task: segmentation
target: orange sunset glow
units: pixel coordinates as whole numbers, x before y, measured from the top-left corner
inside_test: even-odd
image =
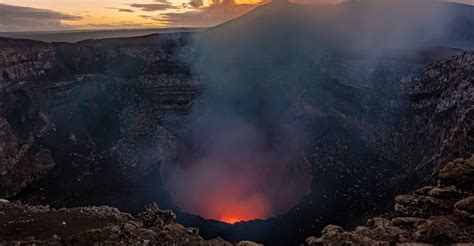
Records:
[[[0,22],[0,31],[46,31],[65,30],[143,28],[195,27],[207,27],[216,25],[237,17],[249,11],[262,4],[269,2],[268,0],[148,0],[141,1],[129,0],[108,0],[102,1],[80,0],[74,1],[52,0],[1,0],[0,5],[0,12],[6,12],[14,18]],[[337,3],[341,0],[312,0],[316,3]],[[303,4],[308,0],[301,0]]]
[[[238,17],[250,11],[259,5],[270,2],[270,0],[146,0],[142,1],[130,0],[107,0],[103,1],[81,0],[74,1],[52,0],[0,0],[0,13],[9,13],[2,16],[0,23],[0,32],[25,31],[53,31],[64,30],[107,29],[154,28],[192,27],[210,27]],[[345,0],[289,0],[299,4],[338,4]],[[468,4],[474,4],[474,0],[451,0],[455,2],[460,2]]]

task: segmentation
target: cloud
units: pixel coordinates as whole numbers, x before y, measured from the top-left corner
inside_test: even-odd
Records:
[[[118,12],[134,13],[135,11],[131,9],[121,8],[110,7],[106,7],[106,9],[109,9],[118,10]]]
[[[129,29],[127,28],[133,29],[142,28],[147,25],[151,25],[154,23],[139,23],[139,24],[131,22],[123,21],[124,22],[120,22],[112,24],[98,24],[92,23],[84,24],[80,27],[84,28],[101,29],[124,29],[122,28]]]
[[[136,11],[129,9],[120,9],[117,11],[122,12],[127,12],[132,13]]]
[[[82,20],[81,16],[65,14],[47,9],[41,9],[26,7],[3,4],[0,3],[0,31],[33,31],[54,30],[70,28],[70,27],[62,23],[62,21],[71,21]]]
[[[382,2],[393,3],[411,3],[415,2],[422,3],[444,2],[446,2],[461,3],[473,5],[474,4],[474,0],[345,0],[345,2],[353,2],[372,3],[378,3]]]
[[[132,7],[133,8],[137,8],[142,10],[143,11],[150,12],[166,10],[172,9],[176,9],[177,7],[175,6],[170,2],[166,0],[155,0],[156,3],[147,4],[133,3],[128,5]]]
[[[451,2],[463,3],[465,4],[474,5],[474,0],[451,0],[453,1],[448,1]]]
[[[188,4],[190,4],[188,5],[195,8],[202,7],[204,5],[204,1],[202,0],[190,0]]]

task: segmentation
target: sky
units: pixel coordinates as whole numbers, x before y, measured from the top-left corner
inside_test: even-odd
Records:
[[[146,28],[187,27],[204,27],[213,26],[237,17],[270,0],[99,0],[0,0],[0,32],[27,31],[50,31],[84,29],[113,29]],[[313,3],[334,4],[343,0],[294,0],[303,3]],[[455,1],[474,5],[474,0],[457,0]]]

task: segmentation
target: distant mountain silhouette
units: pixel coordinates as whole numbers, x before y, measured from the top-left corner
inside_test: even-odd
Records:
[[[203,33],[204,43],[215,49],[222,48],[224,52],[233,52],[226,47],[248,47],[256,49],[290,45],[304,44],[341,54],[376,55],[391,53],[409,52],[430,47],[440,47],[466,49],[474,49],[474,6],[452,3],[405,2],[401,3],[387,2],[383,3],[371,2],[351,2],[334,5],[302,5],[287,3],[278,1],[260,6],[247,14],[241,17],[217,26]]]

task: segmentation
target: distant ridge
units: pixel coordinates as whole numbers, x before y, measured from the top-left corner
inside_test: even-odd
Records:
[[[89,39],[119,38],[134,37],[160,33],[187,32],[193,32],[203,30],[200,28],[149,28],[145,29],[128,29],[106,30],[76,30],[54,31],[32,32],[0,32],[0,37],[14,38],[19,39],[27,39],[46,42],[66,42],[73,43]]]

